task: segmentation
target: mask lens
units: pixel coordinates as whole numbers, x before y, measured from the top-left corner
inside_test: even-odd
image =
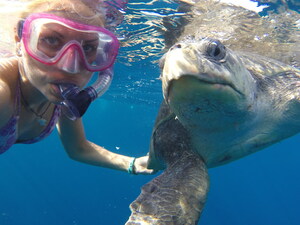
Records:
[[[71,47],[75,46],[80,56],[85,68],[90,71],[100,71],[109,67],[113,64],[117,54],[119,46],[118,41],[115,36],[104,28],[81,24],[48,14],[38,14],[34,14],[25,21],[22,39],[26,50],[32,57],[41,62],[50,65],[57,63]],[[52,18],[42,18],[46,16]]]

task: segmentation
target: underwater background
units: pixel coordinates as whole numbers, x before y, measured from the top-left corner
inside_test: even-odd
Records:
[[[141,186],[158,175],[142,176],[129,175],[125,173],[83,164],[69,159],[63,149],[56,131],[46,139],[36,144],[26,145],[16,145],[0,157],[0,225],[120,225],[125,223],[130,215],[129,204],[139,195]],[[132,26],[124,24],[119,28],[120,35],[133,41],[129,45],[122,47],[118,61],[115,66],[115,77],[109,90],[99,99],[93,103],[84,117],[86,135],[88,139],[114,152],[136,157],[145,155],[148,151],[152,129],[162,97],[159,76],[159,69],[158,62],[163,46],[159,32],[161,25],[160,20],[164,13],[175,13],[176,3],[169,1],[146,1],[129,1],[128,12],[135,16],[125,19],[139,22]],[[261,151],[226,165],[209,170],[211,184],[207,202],[199,224],[212,225],[300,225],[300,150],[299,146],[300,134]],[[0,4],[12,5],[18,1],[2,0]],[[0,26],[6,25],[2,17],[0,21]],[[272,4],[275,9],[280,5]]]

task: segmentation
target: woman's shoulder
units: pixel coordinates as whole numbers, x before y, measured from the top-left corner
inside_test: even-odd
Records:
[[[13,57],[1,58],[0,56],[0,78],[2,79],[6,77],[11,77],[10,74],[13,73],[18,73],[18,58],[15,56],[11,56]]]
[[[10,119],[14,112],[15,100],[14,102],[16,92],[16,88],[18,79],[18,63],[16,59],[14,58],[10,58],[6,59],[0,59],[0,100],[1,98],[0,105],[0,128]]]

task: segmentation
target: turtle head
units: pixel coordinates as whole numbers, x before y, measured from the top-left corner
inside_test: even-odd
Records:
[[[246,115],[254,102],[255,82],[249,71],[245,67],[239,57],[232,51],[224,46],[220,41],[213,39],[205,38],[198,40],[192,38],[188,38],[183,41],[176,44],[163,56],[161,63],[162,72],[161,77],[164,97],[166,101],[182,123],[191,126],[195,126],[198,121],[205,130],[213,129],[225,127],[226,123],[238,123],[238,120],[244,120]]]

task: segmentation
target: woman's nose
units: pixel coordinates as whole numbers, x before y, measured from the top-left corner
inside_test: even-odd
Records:
[[[82,67],[83,63],[82,58],[80,54],[78,49],[76,47],[72,47],[70,48],[64,52],[62,57],[57,64],[57,67],[62,70],[68,73],[72,74],[76,74],[82,71]]]

